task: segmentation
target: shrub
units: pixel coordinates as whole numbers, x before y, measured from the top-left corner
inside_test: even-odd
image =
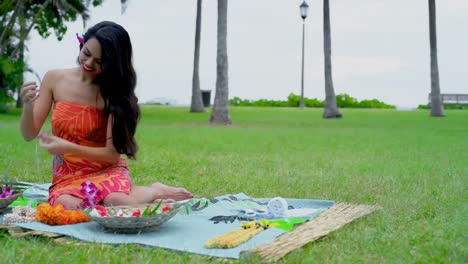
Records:
[[[452,105],[444,105],[444,109],[449,110],[463,110],[467,108],[466,106]],[[429,109],[431,108],[427,105],[420,105],[416,108],[419,109]]]
[[[290,93],[286,101],[272,100],[264,99],[260,99],[255,101],[251,100],[244,100],[238,97],[234,97],[233,99],[230,99],[230,105],[235,106],[277,107],[298,107],[300,104],[300,96],[293,93]],[[347,94],[340,94],[336,96],[337,106],[341,108],[384,108],[395,109],[395,106],[386,104],[376,99],[359,101],[352,97]],[[325,102],[319,100],[315,98],[304,98],[304,105],[307,107],[316,107],[321,108],[325,106]]]

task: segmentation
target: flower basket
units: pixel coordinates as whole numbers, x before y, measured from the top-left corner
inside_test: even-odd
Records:
[[[9,205],[15,201],[16,199],[22,195],[22,192],[18,192],[20,193],[16,193],[12,196],[4,198],[0,198],[0,213],[2,213],[7,209]]]
[[[119,206],[105,207],[109,215],[104,217],[87,214],[91,219],[103,226],[106,230],[119,233],[137,233],[153,231],[158,229],[166,222],[176,215],[183,206],[183,204],[175,203],[171,205],[172,209],[165,212],[160,212],[153,215],[145,215],[125,217],[117,216],[118,213],[131,214],[137,210],[143,211],[147,208],[148,204],[135,206]],[[150,206],[156,206],[154,205],[149,205]]]

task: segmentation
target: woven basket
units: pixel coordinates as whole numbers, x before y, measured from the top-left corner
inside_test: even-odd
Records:
[[[4,198],[0,198],[0,213],[1,213],[7,209],[9,205],[15,201],[16,199],[22,195],[22,192],[18,193],[17,193],[10,197]]]
[[[172,205],[173,207],[170,211],[162,212],[152,216],[124,217],[100,217],[92,216],[88,215],[91,219],[103,226],[106,230],[114,232],[123,233],[137,233],[153,231],[159,229],[161,225],[169,220],[176,215],[183,206],[177,203]],[[111,215],[115,214],[120,210],[125,213],[126,212],[132,212],[138,209],[143,212],[147,205],[140,205],[135,207],[121,206],[106,207],[106,209]],[[155,205],[151,206],[154,207]]]

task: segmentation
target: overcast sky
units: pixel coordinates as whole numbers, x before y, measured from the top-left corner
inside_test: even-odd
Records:
[[[360,100],[374,98],[401,107],[415,107],[419,104],[426,104],[430,90],[428,0],[331,0],[332,58],[335,94],[346,93]],[[228,11],[229,98],[238,97],[245,99],[276,99],[285,100],[290,93],[300,94],[301,76],[301,49],[302,27],[298,0],[230,0]],[[111,20],[124,26],[131,36],[134,50],[134,63],[138,77],[137,94],[141,102],[161,97],[175,100],[181,104],[190,104],[196,11],[196,0],[130,0],[126,12],[121,15],[120,0],[106,0],[103,6],[93,9],[87,27],[103,20]],[[440,80],[442,93],[468,93],[468,0],[438,0],[437,5],[437,25]],[[84,33],[82,20],[68,25],[68,31],[61,43],[52,36],[44,40],[33,32],[28,44],[29,50],[28,61],[41,78],[48,69],[74,67],[78,51],[75,33]],[[309,1],[309,15],[306,20],[305,71],[305,97],[324,99],[322,0]],[[201,89],[212,90],[213,100],[216,80],[216,44],[217,0],[204,0],[203,7],[200,70]],[[28,75],[26,79],[35,80],[33,76]]]

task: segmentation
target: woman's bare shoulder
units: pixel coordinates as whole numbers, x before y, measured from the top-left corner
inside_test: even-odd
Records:
[[[65,79],[72,77],[76,74],[76,68],[68,68],[64,69],[52,69],[46,72],[44,79],[46,79],[46,78],[50,80],[57,81]]]

